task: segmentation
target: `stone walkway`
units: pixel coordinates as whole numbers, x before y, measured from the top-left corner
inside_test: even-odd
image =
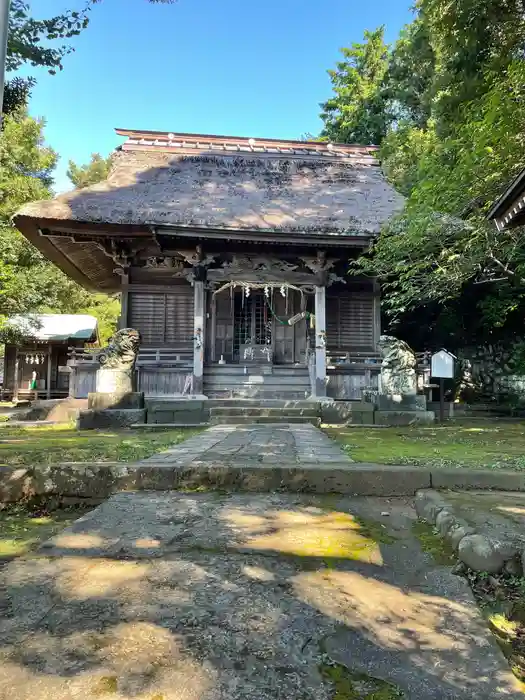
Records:
[[[415,518],[411,500],[280,493],[183,493],[169,490],[118,493],[44,545],[35,555],[17,559],[0,569],[0,700],[330,700],[337,698],[396,700],[517,700],[524,697],[480,615],[465,581],[423,554],[411,527]],[[311,425],[215,426],[170,450],[142,462],[146,471],[215,470],[218,464],[255,471],[274,465],[319,472],[320,481],[331,477],[322,465],[353,464],[331,440]]]
[[[0,700],[312,700],[381,698],[385,700],[518,700],[522,698],[506,663],[477,610],[465,581],[432,562],[411,534],[414,514],[409,500],[295,495],[146,492],[117,494],[42,547],[35,556],[18,559],[0,570]]]
[[[310,424],[287,424],[277,423],[260,425],[220,425],[209,428],[202,433],[168,450],[141,461],[141,465],[170,466],[191,466],[201,464],[220,463],[226,466],[240,463],[244,466],[251,466],[259,464],[282,465],[310,465],[340,463],[349,463],[353,462],[337,445],[320,430]]]

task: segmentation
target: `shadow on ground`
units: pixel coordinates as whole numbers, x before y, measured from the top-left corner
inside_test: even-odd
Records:
[[[409,533],[413,515],[408,501],[272,495],[179,494],[172,493],[118,494],[56,537],[34,557],[16,560],[1,570],[0,700],[95,698],[151,700],[265,700],[280,698],[315,700],[395,697],[385,685],[383,695],[371,695],[352,673],[386,680],[413,700],[465,698],[518,698],[510,672],[473,604],[465,582],[432,563]],[[349,682],[337,689],[326,671],[333,663],[349,669]],[[388,532],[377,522],[388,521]]]

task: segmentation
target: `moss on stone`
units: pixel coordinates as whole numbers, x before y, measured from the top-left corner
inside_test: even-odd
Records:
[[[375,520],[362,518],[362,516],[354,515],[354,519],[359,525],[359,531],[361,535],[378,543],[388,544],[392,544],[396,542],[396,538],[388,532],[385,526]]]
[[[511,640],[516,637],[520,626],[518,622],[511,620],[504,614],[500,612],[496,612],[494,613],[490,613],[487,618],[489,626],[494,633],[506,640]]]
[[[423,521],[418,520],[413,523],[412,528],[412,532],[418,540],[423,551],[430,554],[436,563],[442,565],[449,565],[453,564],[456,558],[454,551],[449,543],[444,540],[439,533],[437,533],[431,525]]]
[[[99,696],[114,694],[118,693],[118,680],[116,676],[104,676],[99,678],[93,690],[94,695]]]
[[[47,510],[45,506],[31,506],[27,504],[14,504],[0,508],[0,561],[25,554],[38,547],[41,543],[57,534],[63,529],[69,526],[72,522],[86,513],[87,509],[82,507],[66,508],[54,511]]]
[[[398,687],[386,681],[369,676],[365,674],[353,672],[343,665],[332,662],[321,664],[319,668],[322,677],[331,683],[334,689],[333,700],[398,700],[404,696]]]

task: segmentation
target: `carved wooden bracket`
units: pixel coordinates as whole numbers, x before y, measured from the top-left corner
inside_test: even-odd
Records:
[[[302,257],[301,259],[303,262],[315,275],[318,286],[329,286],[336,282],[344,282],[343,278],[330,271],[339,260],[336,258],[327,259],[325,251],[317,251],[317,255],[315,258],[311,257]]]
[[[291,263],[286,260],[277,257],[261,255],[244,255],[234,254],[231,261],[222,263],[222,268],[226,271],[233,273],[264,272],[270,273],[279,272],[291,272],[298,269],[298,265]]]
[[[98,248],[102,250],[106,256],[110,257],[117,266],[126,274],[130,267],[137,259],[138,254],[144,249],[144,244],[137,245],[136,241],[110,238],[106,238],[95,242]]]
[[[200,244],[196,246],[195,250],[179,250],[173,251],[184,260],[186,264],[190,266],[189,268],[183,268],[183,270],[174,276],[185,277],[191,281],[206,281],[208,266],[214,261],[217,256],[215,255],[205,255],[203,252],[202,247]]]
[[[165,270],[167,269],[174,272],[181,272],[187,269],[183,261],[175,257],[169,256],[167,257],[163,256],[155,256],[146,258],[145,268],[150,269],[158,269]]]
[[[183,258],[186,262],[193,267],[198,266],[202,266],[206,267],[212,263],[217,256],[215,255],[204,255],[201,244],[196,246],[195,250],[176,250],[175,252]]]

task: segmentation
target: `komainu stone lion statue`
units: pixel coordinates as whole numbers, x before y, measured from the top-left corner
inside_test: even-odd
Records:
[[[414,353],[407,343],[392,336],[382,335],[379,340],[378,346],[382,356],[381,373],[381,393],[389,395],[416,395],[417,383],[415,368],[417,363],[416,357]]]
[[[135,329],[131,328],[125,328],[118,331],[110,340],[108,346],[101,351],[98,357],[101,367],[105,369],[130,370],[134,369],[140,345],[141,339],[140,333]]]

